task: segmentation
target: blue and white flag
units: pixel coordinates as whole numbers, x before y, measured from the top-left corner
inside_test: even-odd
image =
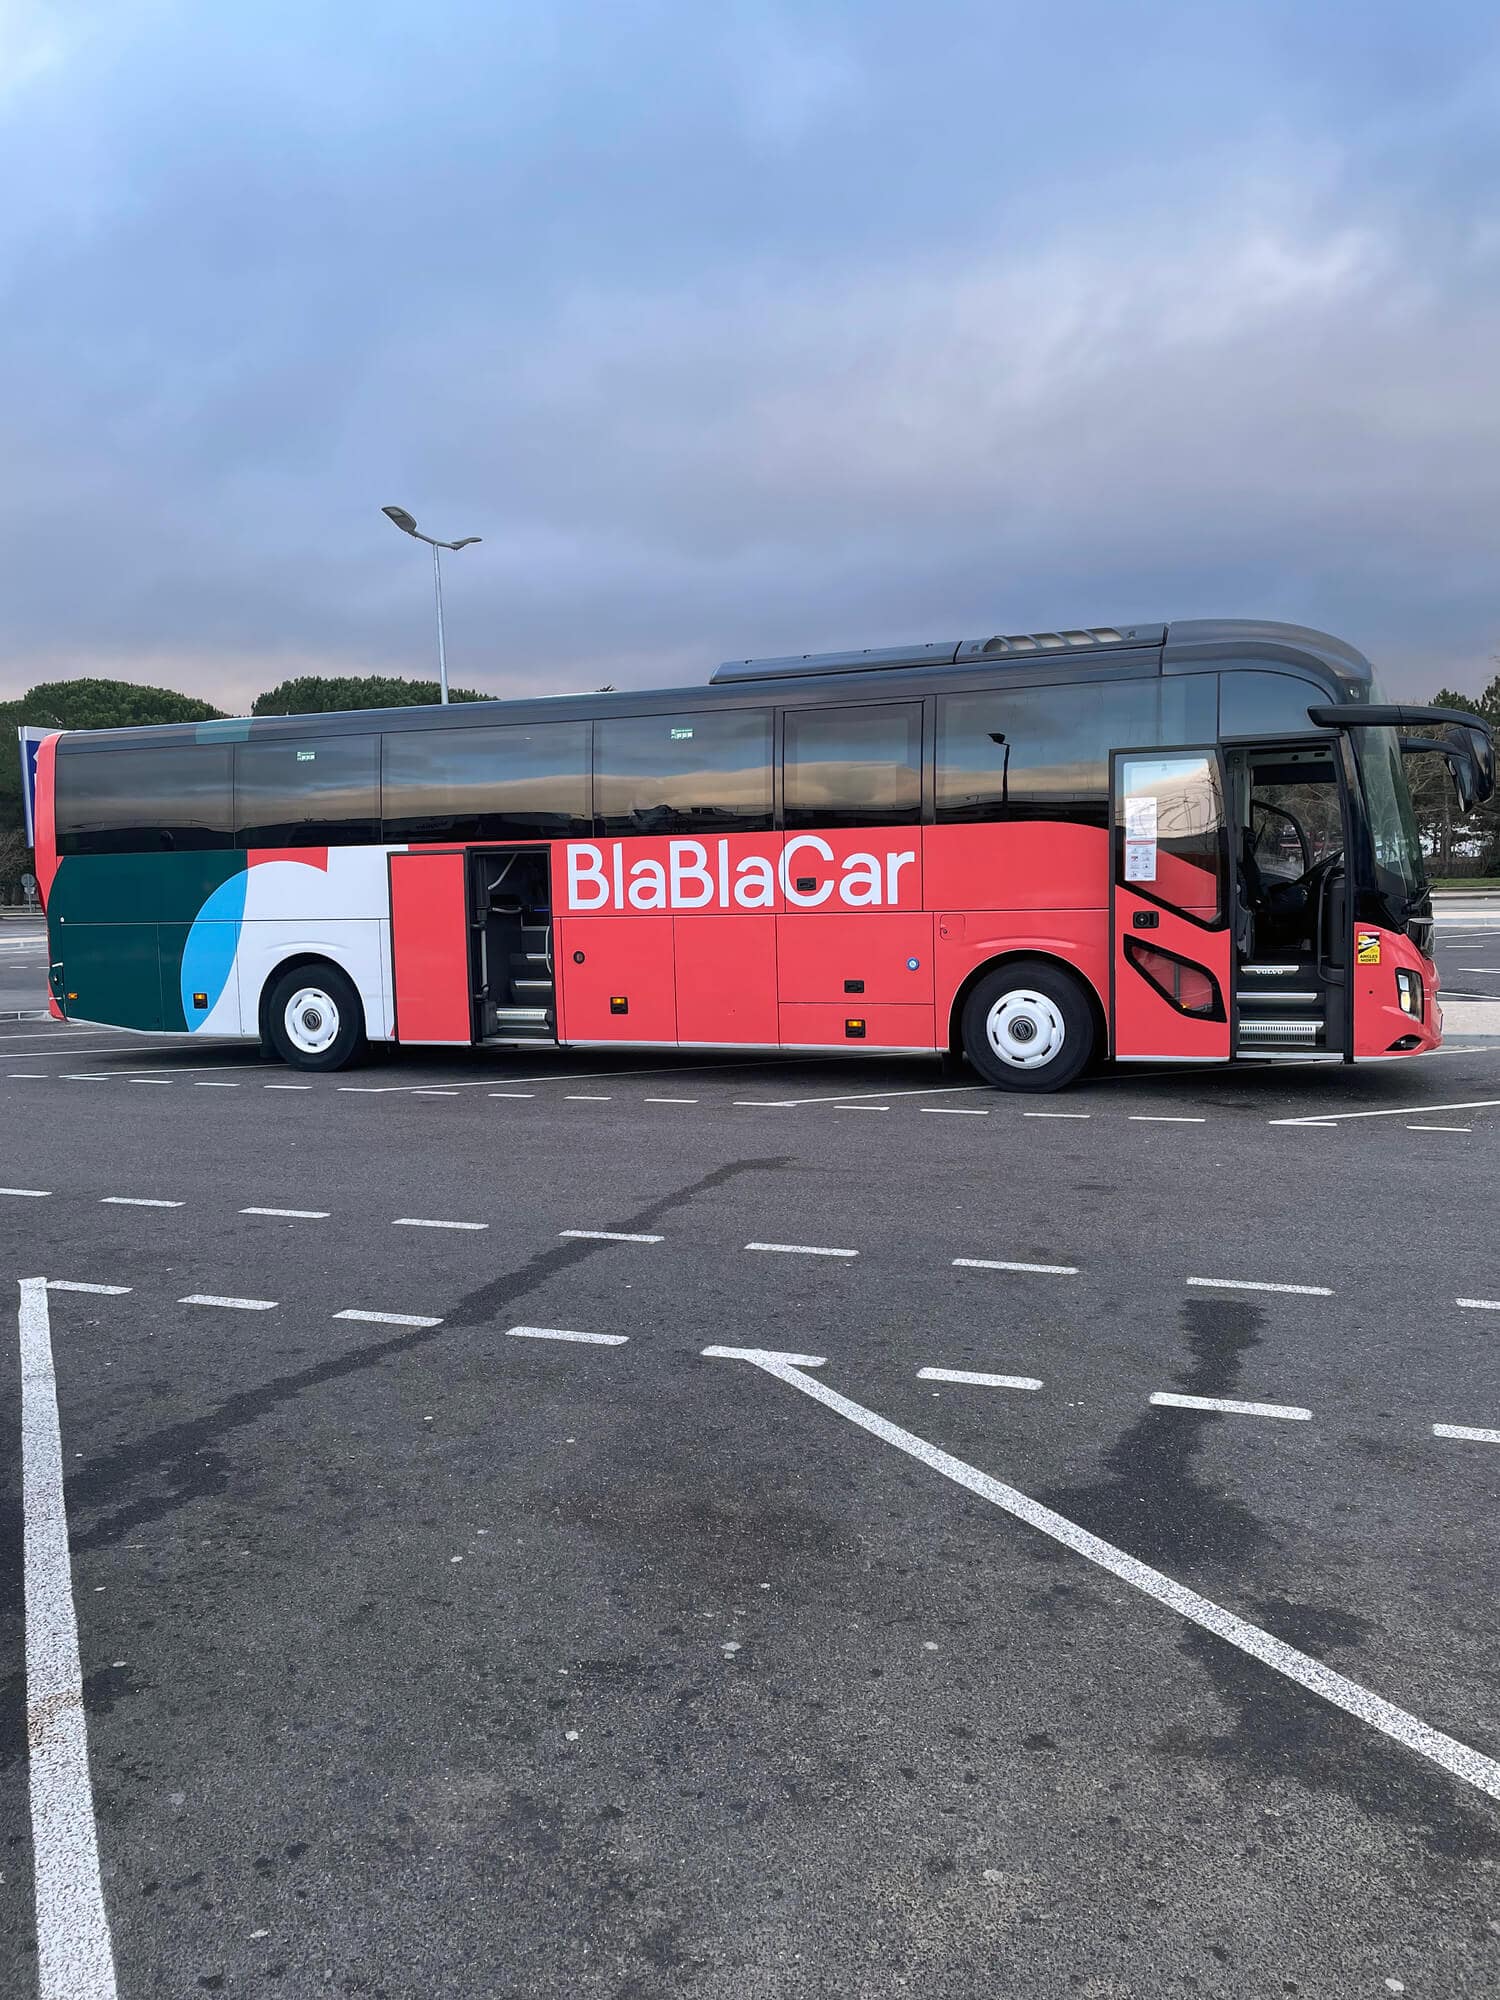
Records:
[[[51,729],[19,726],[18,731],[25,834],[28,846],[35,847],[34,813],[38,746],[46,737],[57,732]]]

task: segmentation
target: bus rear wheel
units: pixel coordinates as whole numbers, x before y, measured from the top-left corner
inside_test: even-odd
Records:
[[[274,1051],[289,1067],[328,1072],[345,1067],[362,1053],[365,1043],[363,1014],[359,996],[351,980],[333,964],[318,962],[291,968],[276,981],[267,1004],[267,1036]]]
[[[967,1059],[985,1080],[999,1088],[1040,1093],[1061,1088],[1076,1079],[1094,1053],[1096,1030],[1092,1008],[1080,982],[1064,969],[1040,960],[1019,960],[997,968],[979,980],[964,1003],[960,1034]]]

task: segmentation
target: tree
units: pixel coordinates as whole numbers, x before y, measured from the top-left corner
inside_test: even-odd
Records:
[[[77,729],[105,728],[219,719],[224,712],[204,701],[165,689],[100,678],[81,678],[35,685],[16,701],[0,703],[0,901],[16,898],[21,876],[33,865],[25,840],[20,770],[14,730],[23,725]]]
[[[286,681],[256,698],[251,711],[256,717],[437,704],[441,699],[438,681],[420,681],[391,676],[338,677],[305,676]],[[469,702],[492,698],[470,689],[450,689],[450,701]]]

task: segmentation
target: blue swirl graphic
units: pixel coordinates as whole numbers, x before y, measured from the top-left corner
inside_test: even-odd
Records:
[[[190,1030],[203,1025],[224,992],[233,971],[245,904],[248,870],[241,870],[220,885],[205,901],[194,920],[184,946],[180,972],[180,996],[185,1021]],[[208,995],[208,1009],[195,1008],[192,1001],[194,992]]]

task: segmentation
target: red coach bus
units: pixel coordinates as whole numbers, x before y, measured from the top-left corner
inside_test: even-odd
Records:
[[[1092,1061],[1358,1060],[1417,1054],[1440,1041],[1430,901],[1402,764],[1406,748],[1442,749],[1464,804],[1494,790],[1494,744],[1474,716],[1382,704],[1366,660],[1329,635],[1267,622],[1200,622],[1006,635],[910,648],[725,664],[705,687],[52,735],[38,752],[36,842],[49,928],[53,1009],[67,1018],[149,1031],[256,1037],[294,1067],[333,1070],[369,1042],[961,1053],[992,1084],[1027,1091],[1064,1086]]]

